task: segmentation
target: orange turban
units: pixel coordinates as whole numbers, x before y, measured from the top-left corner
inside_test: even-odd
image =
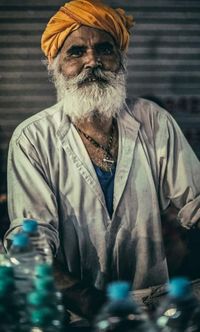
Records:
[[[133,20],[132,16],[126,16],[124,10],[119,8],[115,9],[109,7],[96,0],[74,0],[65,4],[50,20],[42,36],[41,47],[45,55],[50,59],[55,57],[69,34],[83,25],[103,30],[111,34],[116,41],[118,46],[122,51],[127,50],[129,42],[129,37],[130,35],[129,30],[133,25]]]

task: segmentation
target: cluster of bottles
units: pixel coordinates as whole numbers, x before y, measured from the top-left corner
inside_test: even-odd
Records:
[[[31,326],[34,327],[33,331],[37,328],[50,332],[58,332],[63,331],[64,315],[64,307],[62,301],[62,295],[56,288],[54,283],[53,272],[51,266],[47,264],[36,265],[35,271],[34,286],[32,292],[29,293],[27,297],[28,307]]]
[[[184,277],[178,277],[172,279],[167,286],[168,290],[168,295],[160,303],[154,313],[149,314],[148,312],[141,309],[130,295],[129,283],[123,282],[119,282],[111,283],[108,287],[108,303],[104,306],[94,322],[95,332],[200,332],[200,304],[196,297],[193,293],[191,285],[188,279]]]
[[[53,274],[52,261],[52,254],[45,237],[44,233],[40,232],[37,222],[34,220],[28,219],[24,220],[22,230],[13,237],[11,246],[8,255],[4,252],[2,244],[0,250],[0,332],[65,332],[73,330],[69,324],[69,317],[66,310],[63,305],[62,295],[56,288]],[[193,293],[191,285],[187,278],[180,277],[172,279],[168,285],[168,292],[163,301],[161,301],[157,309],[150,317],[149,312],[143,310],[134,299],[129,284],[121,281],[110,283],[107,288],[107,302],[102,308],[94,320],[91,329],[94,332],[200,332],[200,303]]]
[[[40,232],[37,221],[30,219],[24,220],[22,230],[13,236],[12,243],[9,252],[6,254],[1,243],[0,254],[0,332],[62,332],[67,321],[67,316],[64,311],[64,307],[62,303],[62,294],[56,288],[54,280],[52,262],[52,254],[44,233]]]

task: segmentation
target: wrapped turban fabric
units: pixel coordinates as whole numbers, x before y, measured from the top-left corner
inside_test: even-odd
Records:
[[[133,25],[133,20],[132,16],[126,16],[124,10],[119,8],[115,9],[109,7],[96,0],[75,0],[67,3],[63,6],[60,9],[50,20],[42,36],[41,47],[45,55],[50,59],[55,57],[62,46],[65,40],[70,33],[76,30],[83,25],[98,29],[103,30],[111,34],[121,51],[126,51],[128,47],[130,34],[129,30]]]

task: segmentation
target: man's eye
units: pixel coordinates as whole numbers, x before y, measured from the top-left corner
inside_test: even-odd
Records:
[[[82,56],[83,52],[81,51],[75,51],[71,53],[70,56],[73,57],[78,57]]]
[[[102,54],[103,53],[107,55],[113,54],[112,53],[112,49],[110,48],[106,48],[102,50]]]
[[[99,54],[106,55],[112,55],[113,53],[113,49],[112,45],[104,45],[106,46],[102,46],[97,49],[99,50],[97,50]]]
[[[84,51],[83,49],[74,49],[68,52],[68,53],[70,57],[81,57],[83,55]]]

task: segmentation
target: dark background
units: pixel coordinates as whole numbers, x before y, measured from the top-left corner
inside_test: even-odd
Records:
[[[136,0],[120,1],[106,1],[104,2],[115,7],[123,7],[128,14],[134,15],[136,24],[133,30],[128,57],[128,95],[134,97],[143,96],[156,101],[173,115],[179,124],[198,157],[200,157],[200,24],[200,0]],[[6,198],[6,169],[8,144],[13,131],[20,122],[35,113],[55,103],[56,99],[54,89],[48,79],[46,69],[40,60],[44,58],[40,48],[40,40],[42,32],[49,19],[59,8],[65,2],[60,0],[0,0],[0,224],[1,237],[8,225]],[[181,230],[175,220],[175,212],[171,209],[163,218],[163,231],[171,274],[187,273],[192,278],[200,275],[200,265],[198,257],[200,237],[198,232]]]

